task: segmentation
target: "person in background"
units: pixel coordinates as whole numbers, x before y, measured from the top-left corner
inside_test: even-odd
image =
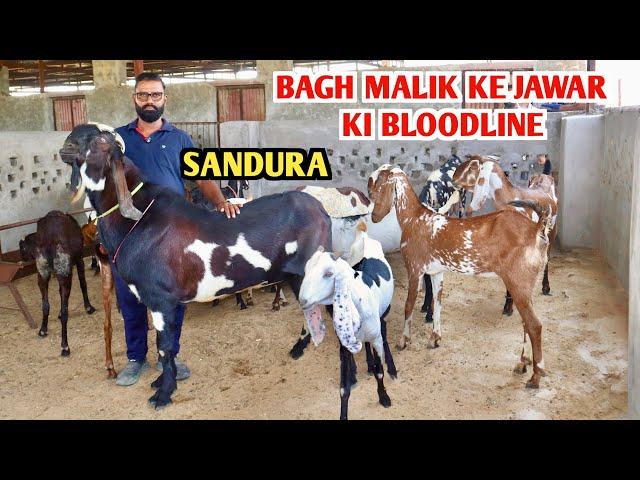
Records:
[[[537,159],[538,164],[543,166],[543,174],[550,175],[552,174],[551,169],[551,163],[549,159],[547,154],[538,154]]]

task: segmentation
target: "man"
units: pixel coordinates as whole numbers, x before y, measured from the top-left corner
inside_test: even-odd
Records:
[[[136,77],[135,90],[133,101],[138,118],[129,124],[115,129],[125,142],[126,154],[139,169],[146,181],[166,187],[184,196],[185,190],[180,171],[180,150],[194,146],[187,132],[178,129],[162,118],[167,100],[164,83],[159,75],[148,72],[144,72]],[[141,373],[149,367],[146,357],[147,351],[147,307],[139,302],[118,274],[116,269],[112,267],[118,304],[124,319],[128,364],[117,377],[116,384],[124,386],[132,385],[138,381]],[[206,198],[215,206],[217,211],[225,213],[228,218],[233,218],[240,213],[237,205],[228,204],[217,183],[208,179],[195,182]],[[179,342],[186,305],[180,304],[176,309],[176,327],[174,345],[174,353],[178,354],[180,346]],[[177,380],[182,380],[191,376],[187,366],[176,357]],[[157,367],[162,370],[159,361]]]
[[[543,174],[550,175],[552,174],[551,169],[551,163],[549,159],[547,154],[538,154],[537,159],[538,164],[542,166],[543,166]]]

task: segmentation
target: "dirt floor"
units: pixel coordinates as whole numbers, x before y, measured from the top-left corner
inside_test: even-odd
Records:
[[[519,313],[503,318],[504,287],[500,279],[445,274],[443,309],[443,338],[439,349],[426,349],[429,326],[421,322],[420,303],[415,308],[413,342],[403,352],[396,352],[395,341],[400,333],[407,280],[399,253],[388,256],[397,281],[389,322],[389,337],[398,371],[398,380],[384,379],[393,406],[387,409],[378,404],[375,378],[367,376],[364,352],[357,354],[359,382],[351,393],[349,419],[591,419],[624,418],[627,408],[627,295],[594,251],[575,250],[554,254],[550,265],[551,297],[544,297],[537,287],[533,304],[543,323],[543,351],[548,376],[542,378],[539,390],[524,389],[531,372],[521,376],[512,372],[523,337]],[[317,349],[311,345],[299,360],[290,359],[288,352],[298,336],[303,317],[296,301],[278,312],[270,311],[273,293],[255,292],[255,306],[241,312],[231,297],[213,309],[209,304],[189,304],[183,331],[181,357],[192,369],[192,377],[179,383],[170,406],[156,413],[146,402],[153,392],[149,385],[159,373],[153,368],[143,373],[140,383],[122,388],[106,378],[99,277],[88,271],[89,295],[98,311],[89,317],[84,311],[76,276],[70,302],[69,339],[71,357],[60,357],[59,299],[55,282],[50,285],[51,312],[48,338],[39,338],[18,312],[0,308],[0,419],[338,419],[340,408],[338,342],[331,332]],[[16,282],[39,326],[41,306],[35,275]],[[114,308],[114,361],[118,370],[126,363],[122,319]],[[16,306],[7,288],[0,289],[0,306]],[[150,360],[156,357],[155,332],[149,332]],[[293,299],[287,286],[286,295]]]

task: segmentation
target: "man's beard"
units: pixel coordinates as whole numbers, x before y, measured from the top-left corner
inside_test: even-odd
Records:
[[[157,107],[153,105],[146,105],[142,107],[136,104],[135,106],[138,116],[144,121],[148,123],[152,123],[160,119],[164,112],[164,105]],[[154,109],[147,109],[147,107],[151,107]]]

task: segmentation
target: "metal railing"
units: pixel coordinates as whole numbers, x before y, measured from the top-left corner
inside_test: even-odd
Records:
[[[218,148],[220,145],[220,131],[218,122],[200,121],[198,122],[174,122],[174,126],[188,133],[192,140],[195,148]]]

